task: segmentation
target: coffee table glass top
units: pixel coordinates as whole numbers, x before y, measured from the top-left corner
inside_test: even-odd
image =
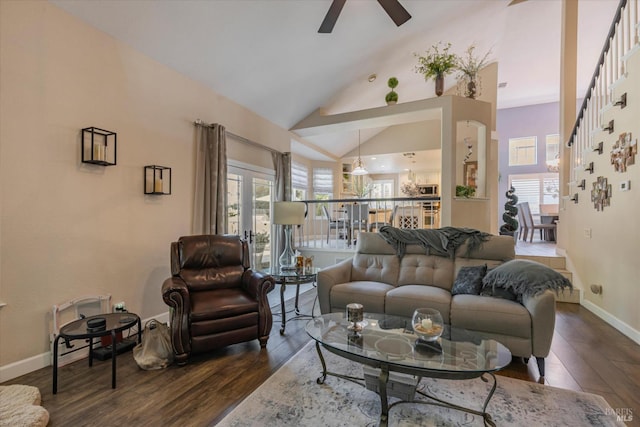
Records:
[[[511,353],[505,346],[492,339],[485,339],[469,331],[446,325],[442,336],[436,342],[428,344],[418,339],[411,327],[411,319],[402,317],[380,314],[364,313],[364,328],[357,334],[347,329],[348,323],[343,313],[332,313],[319,316],[309,321],[305,329],[312,338],[325,347],[358,357],[386,363],[392,366],[414,368],[433,371],[464,373],[479,373],[496,371],[508,365],[511,361]]]

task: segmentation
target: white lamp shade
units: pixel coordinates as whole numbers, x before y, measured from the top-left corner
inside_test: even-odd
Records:
[[[273,224],[294,225],[300,225],[304,223],[304,216],[306,207],[304,202],[274,202],[273,207]]]

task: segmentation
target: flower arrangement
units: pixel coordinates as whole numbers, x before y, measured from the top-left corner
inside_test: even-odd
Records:
[[[459,73],[458,79],[459,81],[459,90],[464,93],[466,97],[475,99],[476,95],[479,94],[479,87],[480,83],[478,74],[480,70],[486,66],[488,62],[488,58],[491,53],[491,49],[481,58],[474,54],[476,46],[472,45],[466,50],[466,54],[462,57],[460,57],[457,66]]]
[[[420,194],[420,190],[418,184],[414,182],[406,182],[402,184],[401,189],[402,193],[409,197],[416,197]]]
[[[440,41],[429,49],[424,56],[414,54],[418,59],[418,66],[415,67],[415,72],[423,75],[426,80],[449,74],[456,69],[458,62],[458,55],[448,52],[451,47],[451,42],[445,45]]]
[[[481,59],[474,55],[475,45],[471,45],[466,51],[465,56],[460,57],[458,61],[457,68],[461,74],[472,78],[476,76],[480,70],[486,66],[488,62],[488,58],[492,51],[491,48]]]

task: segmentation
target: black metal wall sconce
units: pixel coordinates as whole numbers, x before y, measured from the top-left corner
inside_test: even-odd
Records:
[[[144,194],[157,195],[171,195],[172,179],[171,168],[157,165],[149,165],[144,167]]]
[[[108,166],[116,165],[117,153],[117,133],[95,127],[82,128],[81,155],[81,159],[82,163],[88,163],[97,165]]]
[[[596,147],[596,148],[593,149],[594,152],[598,152],[599,155],[603,154],[603,141],[600,141]]]
[[[592,174],[594,173],[594,163],[592,162],[591,161],[587,167],[585,167],[585,171],[589,171],[591,175]]]
[[[602,127],[602,131],[608,131],[609,135],[610,134],[614,132],[614,119],[610,120],[608,126],[603,128]]]
[[[578,199],[579,199],[578,193],[575,193],[572,198],[569,199],[574,202],[576,204],[578,203]]]
[[[622,94],[620,100],[617,101],[613,103],[613,106],[620,106],[622,110],[623,109],[627,106],[627,94],[626,92]]]
[[[586,180],[584,179],[582,179],[578,185],[577,186],[577,187],[582,189],[583,190],[587,189],[586,188]]]

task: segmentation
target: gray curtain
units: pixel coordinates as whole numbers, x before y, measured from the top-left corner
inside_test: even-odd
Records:
[[[272,152],[272,156],[275,170],[274,197],[275,201],[291,201],[291,153],[286,153]],[[284,248],[284,230],[282,226],[276,226],[272,234],[272,246],[274,249],[272,252],[272,264],[274,267],[278,266],[278,259]]]
[[[224,234],[226,230],[227,206],[227,170],[226,135],[224,126],[217,124],[210,125],[198,124],[196,128],[196,168],[195,191],[193,222],[193,234]]]

